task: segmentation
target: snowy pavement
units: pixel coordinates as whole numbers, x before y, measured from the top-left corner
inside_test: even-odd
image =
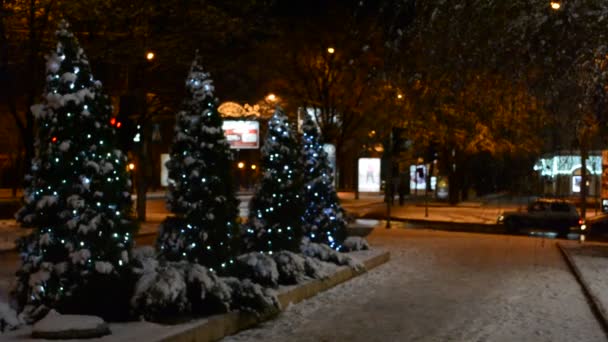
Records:
[[[575,274],[580,280],[584,289],[588,294],[599,315],[604,321],[608,328],[608,245],[604,244],[588,244],[584,245],[576,244],[561,244],[560,246],[566,255],[573,268]]]
[[[370,244],[389,250],[391,254],[391,261],[366,274],[291,307],[276,319],[265,323],[259,327],[225,338],[225,342],[244,341],[449,341],[605,341],[607,337],[590,308],[580,286],[568,267],[552,239],[401,229],[381,229],[376,229],[369,237]]]

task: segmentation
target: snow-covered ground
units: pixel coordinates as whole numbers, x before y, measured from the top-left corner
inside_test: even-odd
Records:
[[[388,249],[391,253],[391,261],[372,271],[298,304],[292,306],[277,318],[260,326],[226,338],[222,341],[507,341],[605,341],[607,337],[592,312],[579,285],[555,245],[556,240],[523,237],[396,229],[377,229],[369,238],[371,245]]]
[[[564,246],[575,266],[578,270],[589,290],[596,300],[596,303],[605,314],[608,315],[608,245],[604,244],[595,244],[583,246],[570,244]]]

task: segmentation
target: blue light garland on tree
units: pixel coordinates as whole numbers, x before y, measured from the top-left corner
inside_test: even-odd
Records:
[[[24,197],[25,205],[17,214],[18,223],[35,228],[33,233],[18,243],[23,262],[18,274],[16,294],[20,307],[44,305],[57,308],[65,312],[91,312],[106,316],[111,305],[106,295],[117,295],[115,291],[128,274],[133,235],[137,229],[131,218],[130,178],[126,169],[126,157],[118,147],[116,129],[112,125],[112,109],[108,97],[103,94],[101,83],[93,78],[88,60],[74,35],[68,30],[69,25],[63,20],[56,34],[58,45],[47,58],[44,103],[31,107],[39,128],[36,143],[36,152]],[[105,293],[97,293],[99,287],[107,285]]]
[[[235,195],[230,170],[232,158],[229,145],[222,129],[223,121],[217,109],[217,99],[213,96],[214,86],[209,74],[203,71],[198,51],[186,81],[187,97],[183,103],[183,109],[177,113],[174,139],[168,164],[170,182],[168,196],[168,207],[177,217],[167,219],[162,225],[157,244],[161,256],[169,260],[187,260],[199,263],[220,272],[233,263],[238,251],[239,228],[237,223],[238,211],[238,201]]]
[[[340,204],[333,182],[332,169],[325,151],[316,125],[310,115],[306,115],[303,122],[302,131],[304,163],[304,202],[306,206],[303,216],[303,228],[304,234],[311,242],[327,244],[333,249],[340,250],[346,237],[346,224],[344,211]]]
[[[250,251],[266,252],[270,254],[277,251],[286,250],[297,252],[299,251],[302,236],[301,221],[303,210],[302,195],[302,168],[299,142],[288,121],[287,116],[278,106],[274,114],[269,121],[267,134],[261,151],[262,155],[261,166],[262,175],[260,183],[250,203],[249,215],[244,236],[245,247]]]

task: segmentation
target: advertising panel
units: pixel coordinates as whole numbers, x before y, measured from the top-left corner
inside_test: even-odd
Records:
[[[358,163],[358,190],[361,192],[379,192],[381,183],[380,176],[380,158],[359,158]]]
[[[259,121],[230,120],[224,120],[222,128],[223,128],[226,138],[230,145],[231,149],[259,149]]]
[[[417,165],[410,165],[410,188],[412,191],[419,190],[426,190],[426,177],[427,173],[426,169],[426,165],[422,164]]]

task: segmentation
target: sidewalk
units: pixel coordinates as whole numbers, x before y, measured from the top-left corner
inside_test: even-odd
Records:
[[[591,305],[592,310],[602,325],[605,331],[608,331],[608,271],[608,244],[577,244],[570,242],[560,243],[557,244],[581,286]]]

